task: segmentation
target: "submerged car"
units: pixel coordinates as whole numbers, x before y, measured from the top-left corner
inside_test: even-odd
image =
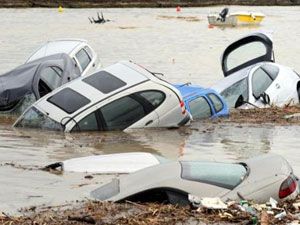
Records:
[[[11,113],[20,114],[29,106],[34,102],[63,84],[68,82],[80,76],[80,72],[72,60],[67,54],[62,53],[41,58],[31,62],[22,65],[9,72],[6,73],[0,76],[0,112],[5,113]]]
[[[291,167],[285,159],[278,155],[266,155],[268,154],[246,160],[240,163],[226,163],[195,161],[183,161],[166,163],[144,169],[112,181],[91,192],[91,196],[99,200],[105,200],[118,202],[127,200],[138,202],[158,202],[176,204],[189,204],[188,198],[188,194],[194,195],[200,197],[220,197],[223,201],[244,199],[253,200],[258,203],[268,201],[270,197],[279,200],[291,198],[295,198],[299,192],[298,182],[298,178],[294,175]]]
[[[200,86],[187,83],[185,84],[178,84],[174,85],[180,92],[183,97],[185,104],[186,108],[192,116],[194,120],[200,119],[213,118],[228,116],[229,114],[229,110],[226,103],[220,95],[215,91],[209,88],[204,88]]]
[[[61,169],[62,171],[73,172],[93,173],[102,174],[131,173],[145,168],[169,161],[163,157],[158,155],[145,152],[131,152],[129,153],[108,154],[104,155],[97,155],[75,158],[69,159],[61,162],[57,162],[46,166],[45,169]]]
[[[242,38],[228,46],[225,50],[222,57],[222,68],[225,78],[212,87],[215,90],[223,96],[230,108],[245,107],[262,107],[277,106],[281,107],[287,105],[299,104],[300,95],[300,78],[298,74],[290,68],[275,63],[273,49],[273,42],[268,36],[262,33],[255,33]]]
[[[184,103],[178,90],[167,82],[160,79],[152,73],[138,65],[128,61],[121,61],[95,73],[84,77],[81,77],[69,83],[49,94],[35,103],[18,119],[14,125],[16,127],[40,128],[47,129],[62,130],[66,132],[79,131],[99,131],[124,130],[133,128],[164,127],[177,127],[186,124],[190,119],[190,114],[186,111]]]
[[[48,41],[40,47],[27,59],[26,63],[30,62],[43,57],[59,53],[65,53],[69,55],[74,61],[78,67],[82,75],[83,76],[91,73],[95,71],[99,66],[100,68],[98,56],[96,53],[87,42],[86,40],[78,39],[62,39],[60,40]]]

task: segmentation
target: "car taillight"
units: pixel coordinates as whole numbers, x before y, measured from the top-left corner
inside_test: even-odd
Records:
[[[279,191],[279,198],[282,199],[288,196],[293,193],[296,189],[297,187],[297,183],[296,179],[293,178],[293,176],[289,176],[281,185]]]
[[[183,116],[186,112],[186,110],[185,105],[183,101],[180,101],[180,106],[182,110],[182,111]]]

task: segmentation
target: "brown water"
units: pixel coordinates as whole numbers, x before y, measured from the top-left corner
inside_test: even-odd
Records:
[[[208,87],[222,77],[219,59],[225,46],[234,40],[249,33],[261,30],[273,33],[276,61],[294,68],[300,72],[299,56],[300,50],[300,7],[251,7],[251,11],[260,11],[267,15],[261,26],[222,29],[218,28],[208,29],[206,16],[209,11],[221,11],[221,6],[212,8],[183,8],[180,14],[176,13],[174,9],[103,9],[104,17],[114,21],[100,25],[90,24],[87,17],[94,16],[101,9],[66,9],[64,13],[58,13],[56,9],[0,9],[1,21],[0,26],[1,30],[0,41],[1,47],[0,74],[5,72],[24,62],[33,50],[47,40],[52,39],[72,37],[87,39],[100,56],[101,62],[105,66],[123,59],[130,59],[156,72],[163,72],[168,80],[174,82],[191,81]],[[198,122],[193,123],[191,128],[184,128],[176,130],[139,130],[128,133],[115,132],[104,133],[67,134],[11,129],[11,122],[1,119],[0,132],[0,187],[1,211],[14,212],[19,208],[39,204],[53,205],[72,200],[81,199],[89,196],[89,191],[108,180],[111,176],[96,176],[90,180],[84,178],[85,174],[67,173],[63,175],[56,175],[38,170],[38,168],[53,162],[80,156],[121,152],[144,151],[155,153],[176,160],[177,158],[225,161],[234,161],[269,152],[276,153],[285,156],[293,166],[296,174],[300,174],[300,159],[299,126],[247,125],[228,124],[224,125]],[[250,7],[231,7],[231,11],[246,10]],[[176,18],[178,15],[184,17],[193,17],[191,21]]]

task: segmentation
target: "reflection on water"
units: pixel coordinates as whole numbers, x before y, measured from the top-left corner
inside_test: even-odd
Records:
[[[209,11],[220,11],[222,7],[212,8],[183,8],[180,15],[173,9],[103,9],[104,17],[114,21],[104,24],[90,24],[87,18],[96,13],[98,9],[66,9],[64,13],[58,14],[56,9],[0,9],[2,19],[0,26],[2,33],[0,39],[1,48],[0,73],[4,73],[22,63],[41,44],[50,39],[74,37],[87,39],[99,54],[102,64],[106,66],[121,59],[131,59],[156,72],[162,72],[170,82],[183,82],[190,81],[203,85],[211,85],[222,77],[219,59],[225,46],[239,37],[258,30],[264,30],[273,32],[276,60],[300,71],[298,55],[300,51],[299,7],[252,7],[251,10],[263,12],[267,16],[260,27],[216,28],[208,29],[206,16]],[[134,130],[128,133],[118,132],[70,134],[12,129],[11,125],[14,119],[0,117],[0,177],[1,197],[0,211],[16,211],[19,207],[37,204],[58,204],[68,200],[81,199],[89,195],[89,191],[108,180],[110,176],[95,176],[92,180],[85,179],[83,174],[68,173],[61,175],[50,174],[36,169],[50,163],[75,157],[109,153],[143,151],[158,154],[171,159],[192,159],[222,161],[234,161],[269,152],[277,153],[286,157],[294,168],[296,174],[300,174],[300,154],[298,150],[300,146],[298,139],[300,130],[300,126],[291,126],[220,124],[197,122],[186,128],[168,130],[164,129],[154,130]],[[232,11],[248,10],[248,7],[231,6]]]

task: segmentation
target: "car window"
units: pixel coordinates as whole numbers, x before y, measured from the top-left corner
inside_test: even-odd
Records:
[[[49,88],[53,90],[60,86],[62,81],[62,75],[63,71],[59,68],[54,66],[52,67],[47,67],[42,70],[40,74],[40,76],[43,81]]]
[[[91,49],[87,46],[84,47],[84,48],[86,52],[87,52],[91,59],[93,56],[93,54]]]
[[[219,97],[212,93],[208,94],[208,96],[213,103],[214,105],[215,111],[218,112],[222,110],[223,108],[223,104]]]
[[[253,74],[252,79],[252,89],[253,95],[257,100],[260,96],[260,95],[264,93],[271,84],[273,80],[271,78],[262,68],[258,68]]]
[[[271,76],[272,79],[275,80],[279,72],[279,68],[277,66],[269,64],[264,64],[266,65],[261,66],[262,69]]]
[[[157,108],[165,99],[165,94],[163,92],[159,91],[156,91],[152,90],[154,91],[150,91],[140,92],[139,95],[140,95],[144,98],[149,102],[150,102],[153,107],[154,105],[154,108]]]
[[[247,174],[247,170],[244,165],[238,164],[223,163],[211,162],[187,161],[183,161],[179,163],[181,163],[182,171],[181,175],[182,179],[190,180],[200,182],[206,183],[210,184],[229,189],[233,189],[235,187],[243,181]]]
[[[96,113],[94,112],[90,114],[84,118],[78,123],[79,129],[81,131],[94,131],[99,130],[98,127],[97,119],[96,118]],[[75,127],[76,129],[76,126]]]
[[[106,94],[118,89],[126,85],[126,83],[118,78],[109,73],[105,71],[101,71],[89,76],[82,80],[84,82],[92,86],[103,93]]]
[[[239,47],[231,52],[227,57],[227,70],[230,70],[251,60],[257,58],[266,54],[267,52],[266,46],[261,42],[257,41],[256,41],[249,43]]]
[[[15,126],[18,127],[33,128],[37,128],[51,130],[62,130],[62,125],[57,122],[51,119],[47,116],[42,113],[37,109],[34,107],[32,107],[28,110],[27,110]]]
[[[91,102],[90,101],[90,100],[84,96],[78,93],[72,89],[70,88],[65,88],[63,89],[47,99],[47,101],[58,107],[67,113],[70,114],[76,111]]]
[[[76,52],[76,57],[83,71],[84,71],[91,61],[91,58],[90,57],[84,49],[81,49],[77,54]]]
[[[199,97],[189,102],[190,112],[192,115],[193,119],[200,119],[209,118],[212,114],[210,106],[206,99],[203,97]]]
[[[238,99],[240,95],[242,95],[244,101],[248,101],[248,85],[247,78],[245,78],[235,83],[224,90],[220,93],[224,98],[230,108],[234,108],[237,100]]]
[[[128,96],[122,98],[108,104],[99,109],[101,110],[100,111],[106,124],[106,130],[122,130],[126,128],[136,122],[142,118],[146,115],[145,111],[142,105],[137,101]]]

